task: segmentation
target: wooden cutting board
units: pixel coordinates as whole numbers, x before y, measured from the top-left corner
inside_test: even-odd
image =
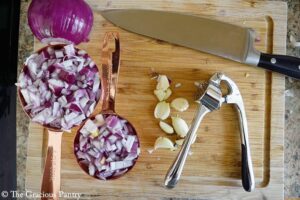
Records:
[[[100,68],[100,60],[102,42],[104,33],[108,31],[119,31],[121,40],[121,65],[116,106],[117,112],[132,122],[135,126],[140,138],[142,151],[138,162],[132,171],[125,176],[117,180],[105,182],[96,180],[86,175],[76,163],[73,153],[73,139],[75,131],[63,134],[62,157],[62,181],[61,190],[65,192],[77,192],[85,194],[84,199],[156,199],[177,198],[212,199],[283,199],[283,153],[284,123],[284,95],[285,81],[283,76],[265,71],[255,67],[249,66],[171,44],[130,33],[114,26],[102,18],[98,10],[112,8],[138,8],[175,11],[213,18],[243,26],[252,27],[258,33],[260,41],[256,42],[257,48],[265,52],[285,54],[287,11],[286,3],[280,2],[233,1],[215,0],[211,1],[197,0],[168,0],[164,1],[154,0],[87,0],[94,11],[94,26],[90,38],[90,42],[79,46],[88,52]],[[186,97],[191,105],[188,111],[179,114],[190,123],[193,117],[197,104],[192,101],[195,92],[194,81],[207,80],[216,72],[223,72],[233,79],[238,85],[243,96],[247,114],[249,129],[249,135],[257,190],[251,193],[244,192],[241,186],[241,155],[238,119],[232,107],[225,105],[218,111],[208,114],[204,119],[198,132],[197,142],[192,146],[193,154],[188,157],[181,179],[176,188],[172,190],[168,190],[163,187],[163,181],[167,170],[179,151],[158,150],[149,155],[148,150],[153,148],[153,144],[158,136],[167,136],[159,129],[158,122],[153,116],[153,111],[157,101],[153,93],[156,82],[150,79],[148,74],[153,67],[157,72],[168,75],[175,83],[181,83],[182,87],[173,89],[174,93],[170,99],[177,97]],[[43,128],[35,124],[30,124],[26,177],[26,189],[39,192],[41,183],[41,177],[47,141],[47,136],[44,132]],[[42,45],[36,41],[34,49],[39,49]]]

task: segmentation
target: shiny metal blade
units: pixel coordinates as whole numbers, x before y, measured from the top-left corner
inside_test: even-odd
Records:
[[[223,22],[200,17],[172,12],[157,11],[149,10],[136,10],[126,9],[124,10],[106,10],[101,12],[103,16],[114,24],[129,31],[154,38],[169,42],[216,55],[240,62],[247,62],[249,49],[252,49],[253,37],[252,39],[251,29],[241,27]]]

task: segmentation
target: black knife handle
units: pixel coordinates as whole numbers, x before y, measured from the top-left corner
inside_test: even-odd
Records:
[[[257,66],[261,67],[265,69],[273,71],[298,79],[300,79],[300,58],[290,56],[282,55],[278,55],[261,53],[259,62]]]

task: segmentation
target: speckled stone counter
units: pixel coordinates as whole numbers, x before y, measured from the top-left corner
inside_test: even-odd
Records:
[[[284,150],[285,158],[285,182],[284,180],[285,188],[285,197],[300,197],[300,100],[300,81],[294,80],[290,78],[286,78],[286,101],[285,124],[285,146]],[[27,148],[28,128],[29,121],[17,101],[17,170],[17,186],[19,191],[25,191],[25,179],[26,157]],[[21,6],[19,46],[19,72],[26,57],[27,57],[33,52],[33,37],[27,23],[27,10],[30,0],[21,0]],[[289,41],[290,34],[294,36],[296,40],[300,40],[300,0],[286,0],[289,9],[288,16],[287,53],[289,55],[300,57],[300,48],[294,48]]]
[[[286,85],[285,98],[286,102],[285,104],[286,108],[285,115],[285,137],[284,146],[285,144],[284,153],[285,158],[284,160],[285,174],[284,188],[286,197],[300,197],[300,122],[300,81],[298,80],[294,80],[290,78],[286,78]],[[287,54],[295,56],[300,58],[300,47],[296,48],[293,47],[289,39],[290,35],[294,36],[298,42],[300,39],[300,0],[288,0],[288,6],[289,10],[288,15]]]
[[[17,102],[17,158],[17,189],[20,191],[25,191],[25,183],[26,161],[27,147],[28,129],[29,119],[23,111],[18,100]],[[19,46],[18,69],[18,73],[21,70],[24,60],[32,53],[33,49],[33,37],[30,29],[27,24],[27,11],[29,4],[30,0],[21,0],[20,26],[19,31]]]

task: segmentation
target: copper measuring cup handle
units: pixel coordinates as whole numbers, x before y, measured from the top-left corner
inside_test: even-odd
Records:
[[[63,132],[58,132],[52,131],[48,129],[48,147],[46,157],[44,170],[43,174],[41,190],[42,196],[42,200],[52,199],[56,200],[59,199],[61,168],[61,146],[62,136]],[[51,199],[48,195],[52,195]]]
[[[115,99],[117,87],[119,69],[120,65],[120,49],[119,34],[116,32],[109,32],[105,34],[103,43],[102,52],[102,61],[101,78],[102,96],[101,94],[102,106],[102,113],[105,113],[110,114],[115,113]],[[114,42],[114,50],[115,51],[111,52],[111,43]]]

